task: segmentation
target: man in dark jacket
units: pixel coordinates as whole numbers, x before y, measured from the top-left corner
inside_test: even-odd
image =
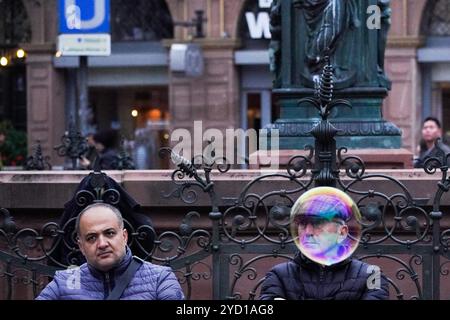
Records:
[[[90,145],[94,144],[93,145],[99,158],[99,162],[101,170],[113,170],[117,169],[116,162],[117,162],[118,152],[116,148],[118,143],[118,136],[117,131],[113,130],[108,130],[99,132],[93,135],[89,142]],[[93,165],[89,159],[85,156],[82,155],[80,164],[85,168],[89,168]]]
[[[293,206],[291,212],[291,230],[292,236],[300,251],[292,261],[275,266],[268,274],[262,286],[260,298],[265,300],[276,299],[302,300],[311,299],[364,300],[369,299],[380,300],[389,298],[388,281],[381,273],[379,268],[351,258],[352,254],[356,249],[359,242],[361,226],[361,217],[358,208],[353,200],[346,194],[338,189],[327,187],[319,187],[311,190],[302,195]]]
[[[76,222],[76,230],[80,249],[87,261],[79,267],[56,272],[53,280],[40,294],[36,299],[43,300],[127,299],[140,300],[182,300],[184,296],[179,283],[170,268],[156,265],[141,260],[132,256],[127,244],[128,235],[120,211],[111,205],[103,203],[94,203],[83,210],[79,215]]]
[[[322,266],[308,259],[299,252],[292,261],[275,266],[267,275],[262,287],[261,292],[260,299],[265,300],[283,299],[290,300],[384,300],[389,298],[388,283],[384,275],[380,274],[378,268],[351,258],[331,266]],[[376,286],[379,278],[380,287]]]
[[[442,138],[442,127],[440,122],[437,118],[433,117],[428,117],[423,121],[422,132],[422,138],[420,144],[419,157],[414,160],[414,168],[423,168],[425,163],[427,159],[432,158],[439,158],[444,165],[446,162],[446,155],[450,153],[450,147],[442,142],[442,140],[438,142],[438,146],[436,147],[437,140]]]

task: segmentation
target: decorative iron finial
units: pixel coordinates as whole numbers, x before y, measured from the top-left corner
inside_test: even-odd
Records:
[[[14,234],[17,229],[17,227],[13,218],[8,210],[4,208],[0,208],[0,230],[4,230],[7,234]]]
[[[332,102],[333,97],[334,81],[333,79],[334,69],[332,65],[330,65],[328,56],[325,59],[326,64],[322,70],[322,74],[320,78],[320,82],[318,90],[318,96],[320,100],[322,106],[326,106],[330,103]]]
[[[333,108],[339,105],[343,105],[352,108],[351,104],[348,100],[340,99],[333,99],[334,79],[333,81],[334,73],[334,69],[330,62],[329,56],[325,57],[326,64],[323,69],[322,73],[320,77],[319,84],[315,89],[316,90],[314,98],[304,98],[299,100],[298,104],[305,102],[312,104],[315,108],[319,110],[319,114],[323,120],[327,120],[327,119]]]
[[[217,219],[221,217],[221,213],[219,211],[218,199],[214,189],[214,184],[211,180],[210,174],[214,166],[217,166],[217,170],[222,173],[227,172],[231,166],[224,158],[218,158],[212,159],[212,149],[210,149],[211,157],[206,158],[202,155],[197,156],[191,161],[173,152],[171,148],[165,147],[160,149],[160,156],[163,157],[165,152],[166,153],[170,154],[172,161],[179,167],[172,174],[172,180],[178,185],[176,189],[169,194],[162,195],[167,198],[173,196],[180,198],[187,203],[194,203],[197,199],[197,194],[193,189],[187,190],[194,186],[200,187],[202,191],[208,193],[211,199],[212,205],[212,210],[210,213],[210,218]],[[181,181],[187,176],[196,180],[194,181]]]
[[[48,156],[43,157],[42,148],[39,140],[37,140],[34,152],[34,154],[28,157],[24,166],[25,171],[26,170],[47,170],[45,169],[51,170],[52,166],[49,162],[50,157]]]
[[[89,182],[88,187],[93,190],[93,192],[87,189],[85,189],[78,191],[75,197],[77,205],[81,207],[84,207],[90,204],[95,203],[102,202],[114,205],[118,204],[120,200],[120,193],[115,189],[108,188],[107,179],[107,175],[101,171],[99,158],[98,155],[94,161],[93,170],[89,175]]]
[[[66,157],[66,156],[72,160],[72,168],[74,171],[77,167],[77,161],[88,149],[86,138],[80,134],[80,132],[76,129],[75,124],[71,118],[69,130],[65,132],[61,139],[61,145],[53,147],[57,151],[58,155],[62,157]]]
[[[161,158],[162,157],[163,157],[165,152],[166,153],[170,154],[172,160],[174,164],[178,166],[180,171],[185,174],[190,178],[197,175],[197,171],[195,166],[192,162],[185,158],[175,153],[171,148],[165,147],[160,149],[159,153]]]
[[[132,158],[126,150],[125,145],[125,140],[122,136],[121,145],[121,146],[118,154],[112,165],[114,169],[119,170],[134,170],[135,168],[134,162]]]

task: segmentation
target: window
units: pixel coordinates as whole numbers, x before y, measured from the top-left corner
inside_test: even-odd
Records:
[[[31,30],[26,11],[21,1],[13,0],[0,0],[0,47],[4,48],[5,47],[14,46],[20,43],[29,42],[31,35]]]
[[[0,120],[7,119],[12,122],[13,126],[17,129],[26,130],[26,70],[24,62],[24,56],[20,56],[17,51],[19,44],[29,42],[31,37],[31,30],[26,11],[21,1],[13,0],[0,0],[0,54],[1,58],[0,73]]]
[[[428,21],[428,36],[450,36],[450,0],[438,0],[432,7]]]
[[[158,41],[165,38],[173,38],[173,24],[171,16],[167,6],[164,0],[111,0],[111,21],[112,41]]]

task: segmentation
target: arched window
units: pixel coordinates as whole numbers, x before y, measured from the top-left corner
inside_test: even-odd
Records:
[[[430,6],[431,10],[429,14],[427,26],[427,36],[450,36],[450,0],[438,0],[432,2]]]
[[[19,43],[29,42],[31,34],[30,26],[26,12],[24,7],[22,1],[12,0],[0,0],[0,46],[13,46]]]
[[[164,0],[111,0],[111,17],[112,41],[157,41],[166,38],[173,38],[173,24],[171,16],[167,6]]]
[[[30,25],[26,11],[21,1],[17,0],[0,0],[0,79],[0,121],[5,119],[11,122],[15,129],[26,130],[26,67],[24,61],[25,53],[18,54],[19,44],[29,42],[31,38],[31,30]]]

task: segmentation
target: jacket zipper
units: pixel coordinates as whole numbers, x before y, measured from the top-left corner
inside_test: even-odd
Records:
[[[319,294],[320,299],[323,299],[324,297],[324,291],[322,283],[324,281],[325,271],[323,266],[320,266],[319,275],[319,280],[320,296]]]
[[[108,296],[110,292],[110,278],[109,273],[105,273],[105,282],[106,292],[106,296]]]
[[[325,272],[323,267],[320,267],[319,280],[320,284],[321,283],[325,280],[324,279]]]

